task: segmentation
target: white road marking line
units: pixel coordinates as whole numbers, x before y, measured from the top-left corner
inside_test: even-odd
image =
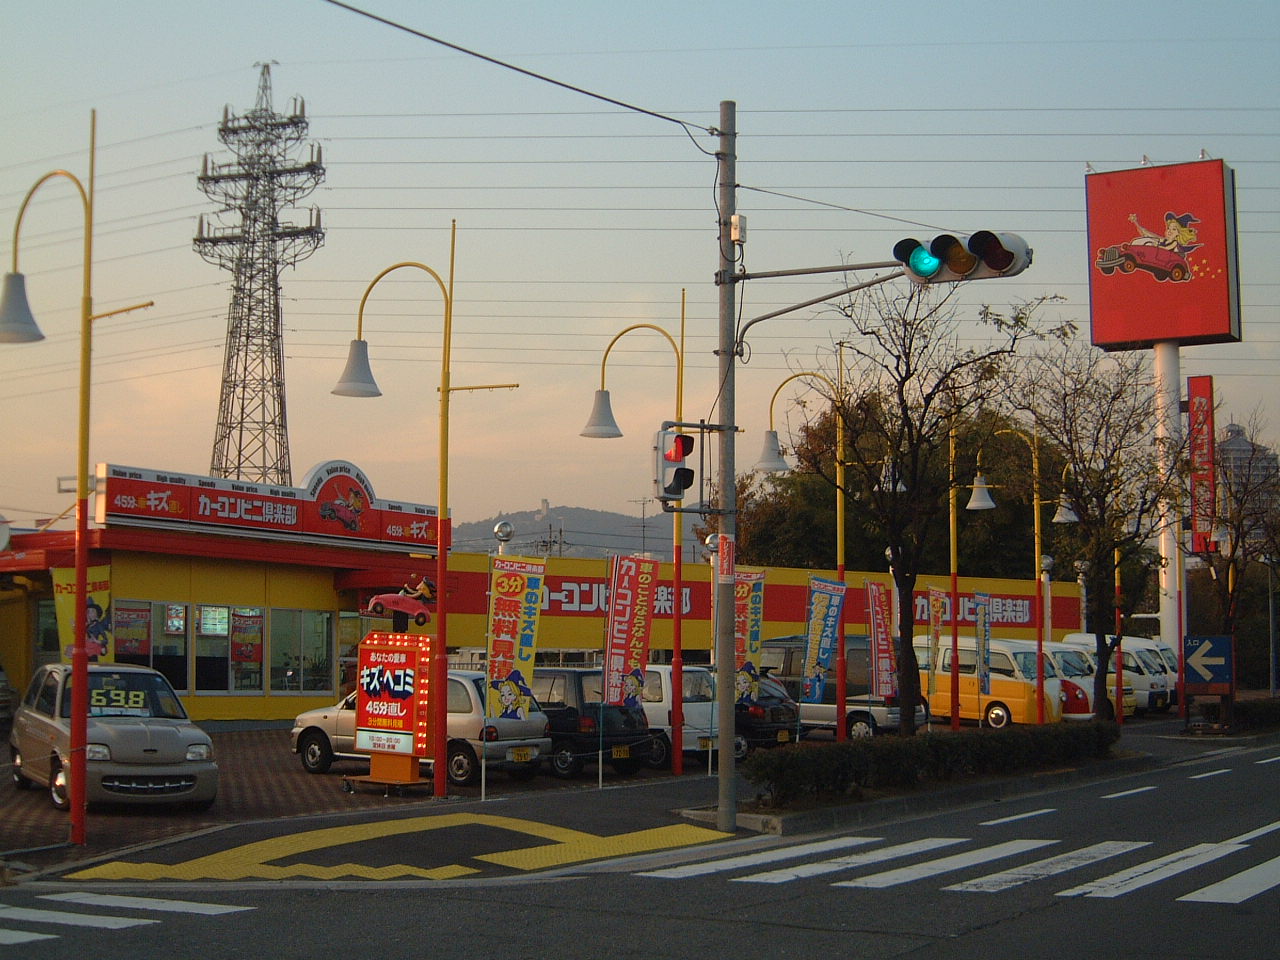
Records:
[[[1232,772],[1228,769],[1224,768],[1191,776],[1189,779],[1195,780],[1204,779]]]
[[[1184,872],[1227,855],[1248,848],[1242,844],[1222,843],[1207,843],[1196,845],[1134,867],[1058,893],[1057,896],[1117,897]]]
[[[748,867],[863,845],[884,839],[879,837],[843,837],[835,839],[780,848],[714,861],[691,864],[636,874],[640,876],[666,878],[680,878],[710,874],[744,867]]]
[[[734,882],[778,883],[835,872],[844,869],[881,862],[899,857],[912,855],[963,842],[969,838],[925,838],[923,839],[824,861],[799,865],[794,867],[734,878]]]
[[[57,939],[57,935],[47,934],[33,933],[0,929],[0,945],[13,945],[47,939]]]
[[[0,905],[0,922],[19,920],[109,929],[118,929],[160,922],[152,919],[141,919],[89,914],[80,914],[63,911],[34,909]]]
[[[1020,820],[1027,819],[1054,812],[1056,812],[1056,808],[1045,808],[1037,810],[997,819],[981,822],[979,826],[990,826],[999,825]]]
[[[1276,756],[1278,757],[1274,757],[1262,760],[1256,761],[1258,765],[1280,762],[1280,756]]]
[[[1280,856],[1177,899],[1183,901],[1237,904],[1280,885]]]
[[[130,908],[166,912],[214,915],[256,909],[248,906],[232,906],[198,902],[113,895],[96,894],[91,892],[73,892],[69,893],[40,895],[40,899],[102,907]]]
[[[1225,841],[1227,843],[1247,843],[1252,840],[1280,829],[1280,820]]]
[[[852,880],[835,883],[833,886],[881,888],[918,880],[1000,858],[1058,843],[1056,840],[1015,840],[917,865],[883,872]]]
[[[1102,799],[1113,799],[1122,798],[1139,794],[1157,789],[1155,786],[1145,786],[1102,796]]]
[[[1029,882],[1042,879],[1084,866],[1149,845],[1149,841],[1134,842],[1120,841],[1107,841],[1026,865],[945,887],[944,889],[954,891],[995,893]]]

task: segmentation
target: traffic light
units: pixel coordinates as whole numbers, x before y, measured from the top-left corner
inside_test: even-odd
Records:
[[[684,463],[694,448],[694,435],[680,433],[670,429],[663,429],[656,432],[654,445],[655,459],[655,469],[654,473],[655,493],[658,500],[668,502],[681,500],[686,490],[692,486],[695,478],[694,471]]]
[[[945,234],[936,237],[926,245],[913,237],[900,240],[893,248],[893,257],[902,263],[909,279],[918,284],[926,284],[998,277],[1010,277],[1021,273],[1032,261],[1032,251],[1019,235],[982,230],[968,236]]]

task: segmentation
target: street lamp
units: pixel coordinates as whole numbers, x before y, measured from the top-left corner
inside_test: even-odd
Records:
[[[436,282],[444,301],[443,337],[439,394],[439,437],[436,635],[432,644],[430,689],[434,731],[433,754],[433,795],[440,798],[447,796],[447,659],[448,551],[451,539],[451,525],[448,513],[449,406],[451,392],[456,390],[509,389],[519,386],[512,383],[453,388],[450,383],[450,368],[456,228],[456,220],[451,222],[449,277],[447,286],[436,271],[422,263],[410,261],[397,263],[385,269],[370,282],[360,301],[357,317],[357,338],[350,342],[348,360],[340,379],[331,392],[336,395],[351,397],[375,397],[381,395],[369,366],[367,341],[362,338],[364,308],[373,288],[386,276],[397,269],[411,267],[425,272]]]
[[[73,173],[60,169],[43,174],[30,189],[19,207],[13,233],[12,271],[5,275],[0,304],[0,342],[33,342],[44,338],[37,326],[27,300],[24,275],[18,269],[19,234],[26,208],[38,188],[54,178],[65,178],[75,186],[82,203],[84,217],[83,268],[80,325],[79,390],[76,522],[74,540],[75,586],[72,628],[72,696],[69,743],[70,754],[69,793],[72,844],[85,844],[87,718],[88,714],[88,658],[83,626],[87,606],[89,455],[92,324],[95,320],[152,306],[151,301],[99,314],[92,313],[92,250],[96,145],[96,111],[91,111],[88,189]]]
[[[606,363],[613,347],[624,335],[643,328],[659,333],[673,349],[676,367],[675,400],[675,421],[682,422],[686,315],[686,290],[681,291],[681,313],[678,344],[665,329],[654,324],[642,323],[630,325],[615,335],[605,349],[601,363],[600,388],[596,391],[591,416],[579,435],[595,439],[614,439],[623,435],[612,414],[609,392],[606,388]],[[683,605],[683,515],[678,511],[673,513],[673,557],[672,672],[671,761],[673,774],[683,774],[683,662],[682,639]]]
[[[956,473],[956,440],[955,419],[952,418],[949,429],[949,474],[948,495],[950,566],[951,642],[950,681],[950,711],[951,729],[960,730],[959,687],[959,623],[960,617],[958,579],[958,511]],[[991,498],[979,466],[972,487],[972,493],[966,509],[971,510],[994,509],[995,505]]]
[[[1033,563],[1032,580],[1036,584],[1037,654],[1037,724],[1045,724],[1044,687],[1044,650],[1043,645],[1046,633],[1045,626],[1049,621],[1051,613],[1046,591],[1041,585],[1042,563],[1043,558],[1042,503],[1040,492],[1040,463],[1038,435],[1029,435],[1018,429],[1009,428],[996,431],[997,435],[1012,434],[1024,441],[1030,449],[1032,462],[1033,542]],[[1060,500],[1059,511],[1063,509],[1065,501]],[[1064,522],[1055,517],[1055,522]]]
[[[803,378],[811,378],[826,384],[833,391],[833,411],[836,429],[835,467],[836,505],[836,551],[837,577],[843,586],[846,580],[844,419],[838,405],[841,401],[841,388],[822,373],[804,371],[793,374],[784,379],[775,390],[769,405],[769,429],[766,433],[760,461],[755,466],[760,472],[786,472],[791,468],[782,456],[774,421],[774,405],[783,388],[793,381]],[[847,727],[842,716],[847,708],[847,656],[842,615],[836,647],[836,680],[835,701],[837,706],[836,740],[841,741],[847,739]]]

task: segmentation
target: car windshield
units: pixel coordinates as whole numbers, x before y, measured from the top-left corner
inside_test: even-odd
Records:
[[[96,670],[89,673],[89,693],[88,716],[93,717],[128,716],[133,717],[172,719],[186,719],[187,715],[180,701],[165,678],[159,674],[124,671]],[[71,678],[68,674],[61,702],[61,717],[70,718],[72,694]]]
[[[714,700],[715,689],[709,672],[701,670],[687,670],[682,672],[683,702],[709,702]]]
[[[1167,669],[1163,660],[1153,651],[1145,649],[1139,649],[1136,654],[1149,673],[1158,675],[1168,673]]]
[[[1094,671],[1091,661],[1083,652],[1072,650],[1062,650],[1057,653],[1057,660],[1060,666],[1063,676],[1071,678],[1078,677],[1085,677],[1093,675]]]
[[[1035,651],[1020,651],[1012,654],[1022,674],[1029,678],[1035,678],[1037,674],[1036,669],[1037,655]],[[1047,654],[1044,658],[1046,679],[1053,678],[1057,676],[1052,660]]]

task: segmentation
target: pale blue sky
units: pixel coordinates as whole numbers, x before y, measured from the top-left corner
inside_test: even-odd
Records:
[[[11,225],[23,195],[41,174],[60,165],[86,178],[89,109],[99,111],[94,293],[98,310],[155,298],[155,309],[96,324],[92,460],[207,474],[217,407],[229,278],[190,249],[197,216],[212,209],[194,179],[205,152],[226,160],[215,132],[225,104],[240,112],[253,106],[259,61],[272,60],[276,108],[301,95],[329,174],[311,200],[325,212],[326,245],[283,279],[290,437],[295,485],[318,460],[346,458],[366,468],[379,496],[434,503],[440,304],[435,288],[410,276],[381,283],[365,313],[365,334],[384,397],[370,402],[331,398],[364,287],[387,265],[409,259],[447,270],[449,219],[459,220],[453,370],[455,385],[520,381],[516,393],[458,393],[453,400],[452,509],[461,521],[558,502],[638,514],[647,485],[650,433],[672,409],[671,351],[654,335],[630,334],[611,354],[608,377],[623,440],[579,439],[608,339],[631,322],[660,322],[676,334],[681,288],[688,289],[687,418],[711,414],[716,322],[713,140],[453,52],[317,0],[204,4],[135,0],[106,3],[3,0],[6,99],[0,110],[0,252],[9,270]],[[958,298],[965,312],[1052,292],[1069,298],[1060,315],[1087,323],[1086,161],[1101,171],[1214,156],[1237,171],[1245,344],[1183,349],[1182,375],[1211,374],[1236,420],[1260,409],[1272,443],[1280,434],[1280,300],[1273,249],[1280,241],[1280,9],[1274,3],[1096,2],[957,7],[954,3],[450,3],[367,0],[359,6],[456,44],[637,106],[704,126],[715,125],[721,99],[738,103],[740,184],[739,209],[749,218],[749,270],[884,260],[900,236],[992,228],[1022,233],[1037,251],[1033,267],[1017,279],[970,284]],[[19,260],[47,341],[0,350],[0,397],[8,414],[6,451],[0,458],[0,512],[20,525],[64,509],[54,478],[74,472],[75,373],[81,225],[68,185],[43,186],[24,221]],[[738,374],[739,467],[753,463],[774,387],[845,330],[817,308],[754,328],[752,362]],[[838,288],[834,276],[745,284],[740,292],[747,317]]]

